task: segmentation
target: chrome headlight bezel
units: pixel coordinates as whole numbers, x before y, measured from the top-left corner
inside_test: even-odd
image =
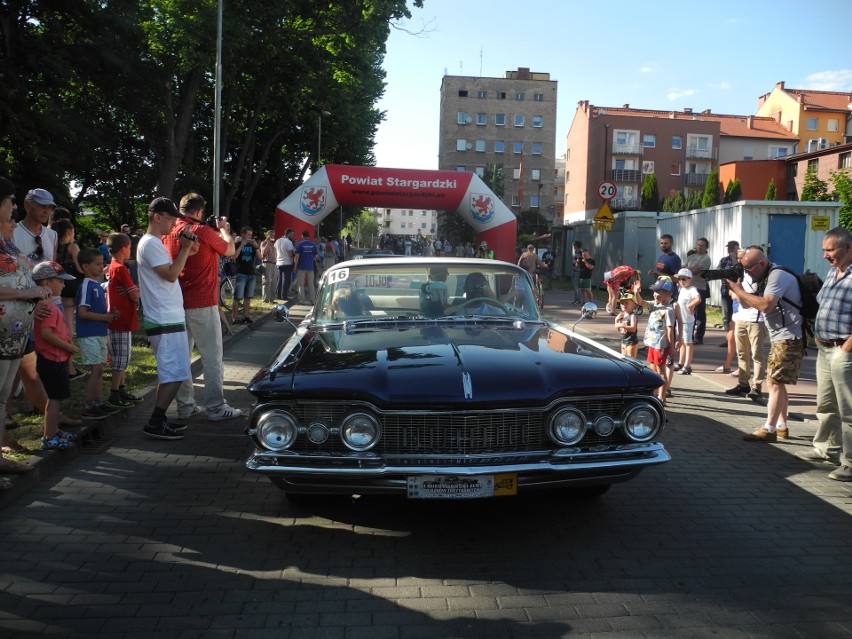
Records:
[[[358,452],[370,450],[380,441],[382,434],[381,424],[377,418],[370,413],[360,411],[347,414],[340,424],[340,438],[343,444],[351,450]]]
[[[266,412],[256,421],[256,437],[261,446],[271,451],[280,451],[290,448],[295,442],[298,435],[298,419],[287,411],[278,409]]]
[[[624,412],[622,422],[625,435],[632,441],[641,443],[651,441],[659,434],[662,424],[662,418],[660,413],[652,404],[643,402],[634,404],[628,407]],[[634,420],[642,414],[649,415],[651,424],[643,423],[635,423]],[[637,434],[637,427],[641,427],[641,431]]]
[[[564,407],[555,412],[550,418],[548,428],[548,433],[551,439],[560,446],[572,446],[582,440],[586,433],[588,428],[588,424],[585,416],[579,409],[572,407]],[[570,419],[573,418],[576,422],[567,426],[572,430],[566,431],[564,422],[559,421],[565,418]]]

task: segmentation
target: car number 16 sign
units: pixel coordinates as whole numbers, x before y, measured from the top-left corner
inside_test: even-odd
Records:
[[[608,201],[612,199],[616,196],[617,192],[617,187],[613,182],[609,181],[603,181],[598,185],[597,190],[599,195],[601,199]]]

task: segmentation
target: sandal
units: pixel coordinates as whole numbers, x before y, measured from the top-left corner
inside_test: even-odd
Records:
[[[57,437],[64,440],[71,442],[75,441],[78,437],[78,435],[74,433],[67,432],[62,430],[57,430]]]
[[[64,450],[70,447],[70,442],[56,435],[50,438],[42,437],[42,450]]]
[[[672,369],[677,372],[678,372],[683,368],[682,364],[678,363],[678,364],[673,365]]]
[[[715,371],[713,372],[720,373],[730,373],[731,369],[722,365],[713,370]]]

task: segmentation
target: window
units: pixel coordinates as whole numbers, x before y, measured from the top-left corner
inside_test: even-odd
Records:
[[[656,148],[656,134],[643,134],[643,146],[646,148]]]
[[[670,171],[672,176],[677,176],[681,175],[681,172],[682,168],[681,163],[673,163],[672,162]]]
[[[827,120],[827,132],[838,132],[839,121],[840,120],[832,118]]]
[[[539,102],[543,102],[544,98],[543,93],[535,92],[533,98],[534,101]]]
[[[486,99],[487,97],[487,91],[481,91],[478,91],[477,97],[480,99]]]
[[[475,151],[477,152],[484,153],[486,149],[486,144],[485,140],[477,140],[475,143]]]
[[[523,101],[525,98],[525,93],[523,92],[517,92],[515,97],[517,101]]]
[[[462,152],[466,151],[469,147],[469,143],[464,139],[457,139],[456,148],[457,151],[461,151]]]
[[[504,153],[505,151],[505,142],[501,140],[496,140],[494,143],[494,152],[497,153]]]
[[[467,112],[457,112],[457,120],[458,124],[463,125],[470,123],[471,119]]]
[[[785,157],[788,155],[789,150],[785,147],[779,147],[769,146],[769,158],[771,159]]]
[[[458,171],[466,171],[466,166],[462,165],[458,165],[455,170]]]
[[[807,118],[806,123],[806,129],[812,131],[816,131],[818,128],[818,119],[814,117],[810,118]]]
[[[644,160],[642,163],[642,174],[653,174],[655,169],[655,161],[650,161]]]
[[[819,160],[817,159],[812,159],[807,162],[808,170],[811,170],[818,171],[819,167]]]
[[[520,206],[518,196],[517,194],[513,194],[512,197],[512,207],[516,207]]]
[[[531,180],[534,181],[540,181],[541,177],[541,170],[539,169],[532,169],[530,174],[531,176]]]
[[[496,92],[496,96],[494,96],[498,99],[505,99],[506,97],[506,93],[504,92]]]
[[[524,125],[524,115],[522,114],[516,114],[514,117],[514,126],[517,127],[523,127]]]
[[[533,116],[532,121],[532,126],[536,128],[540,128],[543,127],[543,117],[539,115],[540,116]]]
[[[533,144],[532,142],[532,154],[535,155],[541,155],[542,151],[542,143],[538,142],[534,142]]]
[[[425,222],[421,222],[420,228],[425,229],[427,228],[427,223]]]
[[[500,114],[495,114],[495,125],[498,126],[505,126],[506,122],[506,115],[502,113],[498,113]]]
[[[513,143],[513,153],[516,154],[522,154],[523,152],[523,142],[519,142],[517,141]]]
[[[539,208],[539,204],[540,198],[538,195],[532,195],[530,198],[530,208]]]
[[[752,145],[745,145],[743,152],[743,160],[754,160],[753,153],[754,153]]]
[[[413,216],[413,210],[409,210],[408,212],[408,216]]]
[[[485,126],[487,123],[487,114],[485,113],[477,113],[476,118],[476,124],[479,126]]]
[[[477,176],[481,178],[484,178],[485,174],[485,167],[483,166],[476,166],[474,171]]]
[[[513,171],[513,180],[517,180],[516,181],[520,179],[520,167],[518,168],[514,168]]]
[[[847,169],[852,168],[852,152],[846,152],[839,155],[839,160],[838,167],[842,169]]]
[[[682,145],[683,141],[681,136],[672,136],[672,149],[682,149]]]
[[[468,91],[466,90],[459,90],[458,92],[458,96],[461,97],[468,97]]]
[[[426,212],[425,210],[421,210],[420,213],[421,217],[425,217],[426,216]]]

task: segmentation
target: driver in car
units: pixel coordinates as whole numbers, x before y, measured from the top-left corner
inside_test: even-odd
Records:
[[[465,301],[460,305],[465,315],[469,314],[474,315],[508,315],[502,304],[498,301],[485,276],[480,272],[474,272],[469,274],[465,281],[464,288],[464,293]]]

